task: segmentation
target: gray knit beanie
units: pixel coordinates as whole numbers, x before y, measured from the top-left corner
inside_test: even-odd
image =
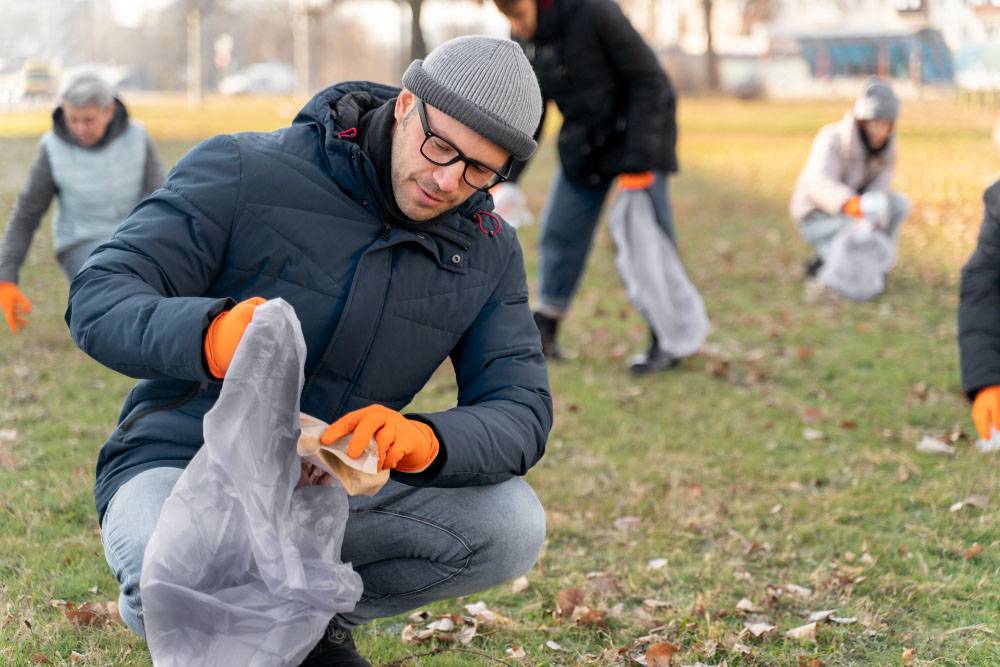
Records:
[[[871,120],[880,119],[895,122],[899,111],[899,101],[889,83],[882,79],[871,77],[866,81],[862,93],[855,102],[853,110],[854,117],[858,120]]]
[[[436,48],[423,60],[414,60],[402,77],[403,86],[424,101],[506,150],[517,159],[527,160],[538,147],[533,137],[541,116],[542,102],[539,86],[531,66],[520,46],[510,40],[481,36],[464,36],[447,41]]]

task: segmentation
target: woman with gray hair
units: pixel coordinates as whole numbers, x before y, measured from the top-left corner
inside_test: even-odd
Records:
[[[10,329],[15,333],[24,325],[32,304],[18,287],[19,273],[34,235],[54,196],[59,199],[59,207],[53,223],[55,256],[64,274],[71,280],[94,249],[109,238],[120,223],[143,197],[162,185],[164,179],[163,170],[155,146],[143,127],[129,118],[128,112],[110,84],[94,74],[83,74],[72,80],[62,94],[59,105],[52,114],[53,126],[41,139],[25,185],[18,197],[0,245],[0,307]]]

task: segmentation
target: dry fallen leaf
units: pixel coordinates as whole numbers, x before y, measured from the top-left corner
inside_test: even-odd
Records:
[[[799,658],[798,667],[824,667],[825,663],[818,658],[809,658],[804,656]]]
[[[967,507],[985,508],[989,503],[989,497],[984,495],[970,495],[964,499],[956,502],[951,505],[949,509],[950,512],[957,512]]]
[[[776,630],[776,626],[763,622],[758,622],[756,623],[746,623],[745,628],[756,637],[761,637],[769,634]]]
[[[929,436],[925,436],[917,443],[916,448],[918,452],[951,456],[956,453],[956,448],[935,437]]]
[[[60,600],[51,600],[50,604],[61,609],[65,618],[74,624],[80,626],[101,626],[112,623],[117,623],[120,619],[117,602],[113,601],[101,603],[86,602],[77,607],[73,603]]]
[[[529,587],[529,579],[525,576],[521,576],[514,580],[511,585],[511,592],[515,594],[522,592]]]
[[[86,660],[86,656],[77,652],[78,651],[72,651],[69,656],[70,663],[76,663],[80,661]]]
[[[752,655],[752,649],[749,645],[738,642],[733,643],[732,652],[740,653],[746,655]]]
[[[788,638],[806,642],[816,642],[816,632],[817,624],[813,622],[805,625],[794,628],[786,632],[785,635]]]
[[[814,406],[807,406],[801,410],[801,418],[804,423],[811,424],[819,423],[825,418],[825,414],[822,409]]]
[[[0,429],[0,442],[14,442],[17,438],[18,434],[17,430],[13,429]]]
[[[661,608],[670,606],[670,603],[663,601],[655,599],[648,598],[643,600],[643,605],[651,609]]]
[[[37,653],[32,656],[31,661],[35,664],[51,664],[51,662],[43,653]]]
[[[822,440],[826,437],[823,432],[815,429],[804,429],[802,433],[803,438],[808,441],[818,441]]]
[[[793,594],[803,599],[807,599],[811,597],[813,593],[810,589],[794,584],[788,583],[790,584],[785,584],[784,589],[788,592]]]
[[[758,613],[764,610],[747,598],[742,598],[736,605],[736,609],[748,613]]]
[[[907,648],[902,651],[901,659],[904,665],[911,665],[916,657],[916,650],[913,648]]]
[[[634,516],[625,516],[614,520],[613,527],[617,530],[623,532],[628,532],[640,526],[641,524],[641,518]]]
[[[855,623],[859,620],[855,617],[846,617],[830,616],[829,619],[832,622],[839,625],[847,625]]]
[[[965,550],[963,557],[966,561],[970,560],[978,555],[984,551],[984,547],[978,543],[974,543],[972,546]]]
[[[597,593],[605,595],[621,596],[622,592],[620,585],[616,576],[611,573],[600,571],[586,573],[588,586]]]
[[[515,646],[513,647],[508,647],[504,653],[509,657],[518,660],[525,659],[527,655],[525,649],[521,646]]]
[[[836,609],[832,609],[828,610],[817,611],[809,613],[808,618],[809,622],[821,622],[829,619],[832,615],[836,613]]]
[[[9,452],[5,446],[0,445],[0,468],[7,470],[14,470],[18,468],[18,463],[14,456]]]
[[[927,399],[929,394],[929,388],[926,382],[922,381],[913,385],[910,390],[910,395],[919,400],[923,401]]]
[[[593,609],[583,606],[579,606],[573,612],[572,619],[578,627],[591,627],[602,628],[606,627],[606,620],[607,612],[597,609]]]
[[[650,645],[645,652],[645,658],[647,667],[670,667],[672,656],[680,650],[678,646],[667,642],[661,642]]]
[[[549,640],[545,642],[545,646],[550,649],[554,651],[562,651],[564,650],[562,646],[553,640]]]
[[[585,593],[582,589],[576,588],[562,589],[557,593],[556,604],[556,614],[560,617],[567,617],[571,616],[575,608],[583,603],[585,599]]]
[[[668,564],[668,560],[665,558],[658,558],[649,560],[648,565],[649,569],[658,570],[664,568]]]

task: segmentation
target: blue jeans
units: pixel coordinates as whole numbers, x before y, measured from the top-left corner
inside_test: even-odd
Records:
[[[536,308],[551,316],[561,314],[567,310],[579,285],[603,205],[611,184],[594,187],[582,186],[570,182],[559,168],[556,174],[542,218],[541,228],[538,297]],[[650,188],[658,222],[670,239],[676,243],[667,177],[664,172],[654,172],[655,180]]]
[[[56,258],[64,274],[71,281],[95,249],[106,240],[92,240],[78,243],[62,250],[57,254]]]
[[[798,224],[800,233],[807,242],[814,247],[817,255],[825,259],[833,240],[842,228],[858,222],[856,218],[842,214],[832,215],[818,210],[804,217]],[[898,193],[891,193],[889,201],[889,221],[886,231],[891,238],[895,241],[902,223],[909,214],[911,206],[907,197]]]
[[[535,562],[545,538],[545,513],[533,490],[523,479],[514,478],[498,485],[457,488],[413,487],[391,481],[374,497],[350,497],[350,511],[342,552],[342,561],[351,563],[364,582],[364,593],[353,612],[338,616],[338,624],[349,629],[376,618],[391,616],[443,599],[467,595],[495,586],[527,572]],[[163,504],[183,470],[178,468],[162,467],[146,470],[124,484],[114,495],[103,518],[102,535],[106,559],[120,586],[119,609],[125,624],[145,638],[139,587],[144,550],[154,530]]]

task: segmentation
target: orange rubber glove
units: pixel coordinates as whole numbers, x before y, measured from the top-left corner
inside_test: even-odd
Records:
[[[216,316],[206,331],[204,342],[204,352],[209,372],[218,379],[224,378],[240,341],[253,316],[253,311],[267,300],[260,297],[253,297],[239,303],[230,310],[223,312]]]
[[[623,173],[618,176],[618,188],[621,190],[642,190],[651,186],[654,182],[655,178],[652,171],[637,173]]]
[[[991,436],[991,424],[996,430],[1000,430],[1000,384],[981,389],[976,395],[972,409],[972,419],[978,433],[983,440],[989,440]]]
[[[348,445],[348,455],[355,459],[361,456],[373,437],[378,446],[379,470],[393,469],[406,473],[422,472],[435,460],[439,451],[439,443],[432,428],[423,422],[408,419],[398,412],[382,405],[374,404],[346,414],[327,428],[319,439],[322,444],[329,445],[348,434],[353,433]]]
[[[862,219],[863,215],[861,208],[861,199],[860,195],[855,195],[848,199],[842,207],[842,212],[849,216]]]
[[[15,283],[0,280],[0,308],[3,312],[8,326],[14,334],[18,334],[19,328],[27,326],[26,315],[32,311],[32,303],[21,292]]]

